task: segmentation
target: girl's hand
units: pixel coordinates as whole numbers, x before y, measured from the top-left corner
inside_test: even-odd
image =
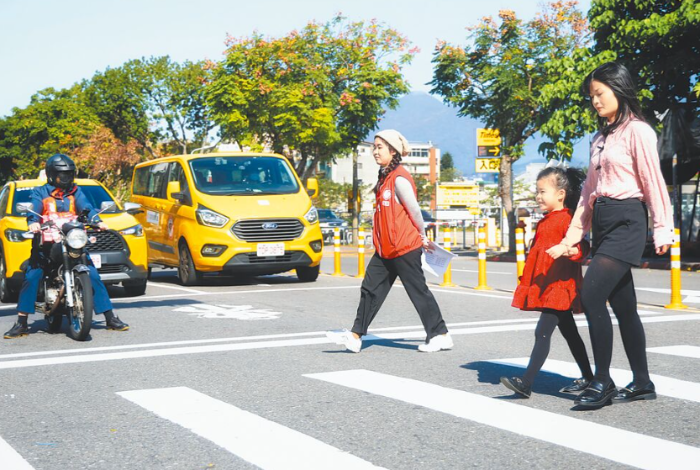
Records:
[[[660,247],[656,248],[656,254],[660,256],[665,254],[671,246],[670,244],[665,244],[667,245],[663,245]]]
[[[568,252],[568,248],[564,245],[560,243],[560,244],[554,246],[547,250],[546,249],[546,253],[552,257],[553,259],[557,259],[562,256],[567,254]]]

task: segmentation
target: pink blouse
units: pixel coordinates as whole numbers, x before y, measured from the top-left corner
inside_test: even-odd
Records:
[[[562,243],[569,247],[579,242],[590,229],[595,198],[604,196],[616,199],[638,198],[647,204],[652,216],[654,244],[657,248],[667,244],[672,244],[674,240],[674,227],[671,204],[665,182],[660,169],[656,133],[647,123],[633,118],[605,137],[600,132],[595,135],[591,144],[589,168],[580,199],[570,226]]]

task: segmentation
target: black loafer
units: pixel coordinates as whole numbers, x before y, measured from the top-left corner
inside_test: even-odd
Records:
[[[590,381],[584,377],[580,378],[575,380],[569,385],[560,389],[560,393],[578,394],[586,389],[590,385]]]
[[[526,385],[519,377],[514,377],[510,378],[506,377],[501,377],[500,382],[509,389],[517,394],[526,398],[530,398],[531,394],[531,387]]]
[[[600,381],[594,380],[589,385],[574,401],[574,405],[585,408],[599,408],[612,403],[612,398],[618,393],[614,383],[611,380],[607,385]]]
[[[624,403],[639,400],[653,400],[657,398],[654,384],[651,382],[643,386],[636,386],[633,381],[625,387],[618,391],[618,395],[613,398],[613,403]]]

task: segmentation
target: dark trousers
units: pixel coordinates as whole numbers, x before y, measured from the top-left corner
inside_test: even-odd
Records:
[[[27,267],[19,296],[17,308],[18,312],[29,314],[35,312],[35,303],[37,299],[38,291],[39,287],[44,275],[44,271],[39,267],[31,267],[31,265]],[[94,294],[94,312],[100,314],[112,309],[112,304],[105,286],[99,276],[97,269],[92,265],[89,266],[89,273],[93,288]]]
[[[367,331],[387,296],[398,275],[410,299],[417,311],[424,327],[428,340],[435,336],[448,332],[438,305],[427,285],[421,265],[421,248],[392,259],[383,259],[375,253],[368,266],[361,288],[361,299],[352,331],[361,336],[366,335]]]

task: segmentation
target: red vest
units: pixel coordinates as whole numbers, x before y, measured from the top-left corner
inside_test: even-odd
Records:
[[[413,179],[409,173],[403,166],[399,165],[385,179],[376,196],[376,207],[374,215],[373,238],[379,257],[387,259],[392,259],[422,247],[422,238],[403,205],[398,201],[395,191],[395,181],[398,176],[405,178],[411,183],[414,193],[417,198],[417,191]]]

